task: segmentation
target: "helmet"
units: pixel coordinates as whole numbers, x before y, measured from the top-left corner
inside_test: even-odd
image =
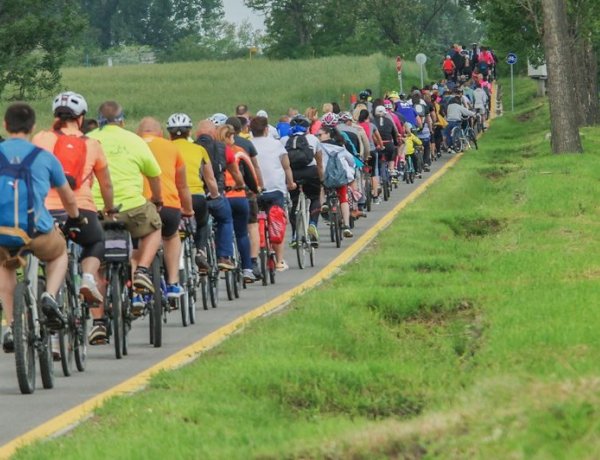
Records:
[[[416,111],[417,115],[422,116],[426,115],[425,114],[425,110],[423,106],[424,105],[418,104],[417,103],[414,107],[415,111]]]
[[[386,99],[385,101],[384,99],[384,107],[387,109],[393,109],[393,104],[390,100]]]
[[[304,128],[308,128],[310,126],[310,122],[305,116],[301,115],[296,115],[290,122],[290,127],[300,126]]]
[[[407,97],[405,93],[401,93],[400,92],[399,97],[402,101],[404,101],[408,98]]]
[[[58,94],[53,101],[52,108],[54,114],[59,109],[66,109],[70,111],[73,115],[77,117],[86,113],[88,109],[87,101],[80,94],[69,91]]]
[[[369,98],[370,94],[365,90],[364,90],[359,93],[359,99],[362,100],[367,100]]]
[[[187,114],[183,113],[174,113],[168,118],[166,126],[168,130],[171,129],[181,128],[186,129],[192,129],[192,120]]]
[[[344,122],[350,121],[354,118],[352,118],[352,114],[349,112],[343,112],[339,114],[339,121]]]
[[[389,99],[399,99],[399,95],[397,91],[393,91],[388,94]]]
[[[221,126],[225,125],[228,117],[225,114],[221,113],[216,113],[209,117],[209,120],[213,122],[216,126]]]
[[[411,123],[407,122],[406,122],[404,126],[406,131],[410,132],[413,128],[413,125]]]
[[[261,117],[268,118],[268,113],[264,110],[259,110],[256,114],[257,117]]]
[[[382,116],[386,115],[387,112],[385,107],[380,105],[375,108],[374,114],[377,116]]]
[[[331,112],[324,114],[321,120],[322,124],[326,127],[333,127],[337,126],[338,122],[338,117],[335,113]]]

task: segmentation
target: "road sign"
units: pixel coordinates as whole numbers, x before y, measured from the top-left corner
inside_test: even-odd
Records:
[[[419,65],[424,65],[427,61],[427,57],[425,54],[421,53],[420,53],[416,55],[415,60]]]
[[[397,56],[396,59],[396,66],[397,72],[402,72],[402,64],[403,64],[402,60],[400,56]]]
[[[506,60],[507,64],[512,65],[516,64],[517,60],[517,55],[514,53],[508,53]]]

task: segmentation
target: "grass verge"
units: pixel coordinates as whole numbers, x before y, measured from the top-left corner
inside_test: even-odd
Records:
[[[260,320],[192,364],[175,372],[156,375],[148,389],[132,397],[116,397],[97,411],[93,419],[60,438],[26,447],[15,458],[95,458],[100,450],[118,458],[598,458],[598,400],[600,385],[597,362],[600,358],[599,317],[597,310],[599,268],[600,160],[595,151],[600,138],[598,129],[584,130],[585,156],[552,156],[544,136],[549,125],[547,108],[528,81],[519,81],[518,112],[498,119],[476,152],[468,152],[456,168],[409,206],[366,252],[330,282],[296,299],[284,313]]]

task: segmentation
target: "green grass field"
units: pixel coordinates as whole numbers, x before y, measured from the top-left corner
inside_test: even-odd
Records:
[[[518,80],[517,112],[497,119],[476,152],[468,152],[460,162],[415,202],[359,257],[330,282],[297,298],[283,313],[260,320],[182,370],[156,375],[147,389],[131,397],[115,397],[95,413],[94,417],[63,437],[24,448],[15,457],[21,459],[57,458],[92,459],[99,455],[114,458],[366,458],[454,459],[473,458],[599,458],[600,450],[598,433],[600,382],[600,316],[597,311],[600,270],[600,189],[597,184],[600,173],[600,129],[584,129],[585,155],[551,156],[545,136],[549,125],[547,104],[535,96],[535,87],[527,80]]]
[[[124,107],[127,127],[134,130],[141,118],[149,115],[165,121],[169,115],[175,112],[187,112],[195,122],[218,112],[232,114],[237,104],[244,103],[249,105],[251,111],[266,110],[274,122],[291,107],[297,107],[302,113],[308,106],[315,106],[320,110],[323,102],[337,101],[344,107],[348,107],[351,94],[370,86],[378,95],[380,90],[382,72],[393,68],[393,60],[378,55],[367,57],[337,57],[300,61],[237,60],[231,61],[206,61],[190,63],[160,64],[110,67],[68,68],[63,71],[63,89],[79,92],[87,99],[90,109],[90,117],[95,117],[99,104],[106,99],[115,99]],[[40,129],[51,124],[51,97],[49,96],[33,104],[38,114]],[[410,81],[412,73],[409,69],[407,74]]]

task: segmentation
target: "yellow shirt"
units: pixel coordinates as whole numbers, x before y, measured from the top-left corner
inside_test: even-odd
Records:
[[[414,145],[422,145],[422,141],[413,133],[411,132],[409,136],[405,138],[406,150],[406,155],[410,155],[414,154],[415,149]]]
[[[188,186],[192,195],[199,194],[205,194],[205,185],[201,175],[201,167],[203,164],[210,165],[211,163],[207,151],[201,146],[185,139],[176,139],[173,142],[181,154],[186,167],[186,177]]]

